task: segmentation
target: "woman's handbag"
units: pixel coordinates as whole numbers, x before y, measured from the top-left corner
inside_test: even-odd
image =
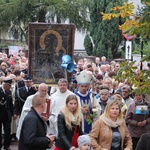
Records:
[[[74,134],[72,138],[72,142],[71,142],[73,146],[77,148],[78,146],[77,140],[79,136],[79,126],[77,125],[76,124]]]

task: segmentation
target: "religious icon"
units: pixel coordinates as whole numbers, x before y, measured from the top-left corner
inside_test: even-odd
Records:
[[[146,105],[138,105],[140,106],[136,106],[136,114],[147,114],[148,108]]]

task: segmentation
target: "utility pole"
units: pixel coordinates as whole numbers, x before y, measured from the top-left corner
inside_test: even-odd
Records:
[[[143,41],[142,39],[141,44],[141,59],[142,61],[143,55],[143,44],[144,46]],[[142,67],[143,64],[141,60],[140,71],[141,70],[143,69],[143,65]]]

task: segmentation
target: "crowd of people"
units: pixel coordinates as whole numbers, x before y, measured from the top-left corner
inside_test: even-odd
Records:
[[[133,85],[125,80],[115,81],[114,77],[120,67],[120,63],[115,61],[107,62],[105,55],[102,58],[96,57],[94,61],[86,58],[78,60],[72,75],[71,83],[68,83],[67,79],[63,78],[59,79],[57,87],[51,87],[50,93],[47,83],[41,83],[36,87],[32,78],[28,73],[28,61],[23,52],[21,50],[17,56],[10,55],[9,58],[6,54],[0,53],[0,83],[1,81],[0,90],[0,149],[10,150],[10,146],[13,139],[18,141],[18,149],[21,150],[77,150],[75,149],[84,150],[143,150],[142,146],[145,146],[144,150],[148,150],[150,146],[148,142],[144,145],[142,141],[149,137],[150,125],[150,102],[145,99],[144,93],[137,93],[133,92]],[[134,74],[139,71],[140,68],[137,65],[137,71],[132,73]],[[44,114],[45,110],[48,114]]]

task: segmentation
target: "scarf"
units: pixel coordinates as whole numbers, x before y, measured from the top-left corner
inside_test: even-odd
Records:
[[[78,116],[76,116],[71,113],[70,118],[71,116],[71,123],[75,125],[78,125]]]
[[[100,117],[100,118],[107,126],[115,128],[122,125],[123,121],[119,119],[118,118],[116,122],[115,120],[115,122],[111,120],[111,119],[104,116],[104,115],[103,113]]]

